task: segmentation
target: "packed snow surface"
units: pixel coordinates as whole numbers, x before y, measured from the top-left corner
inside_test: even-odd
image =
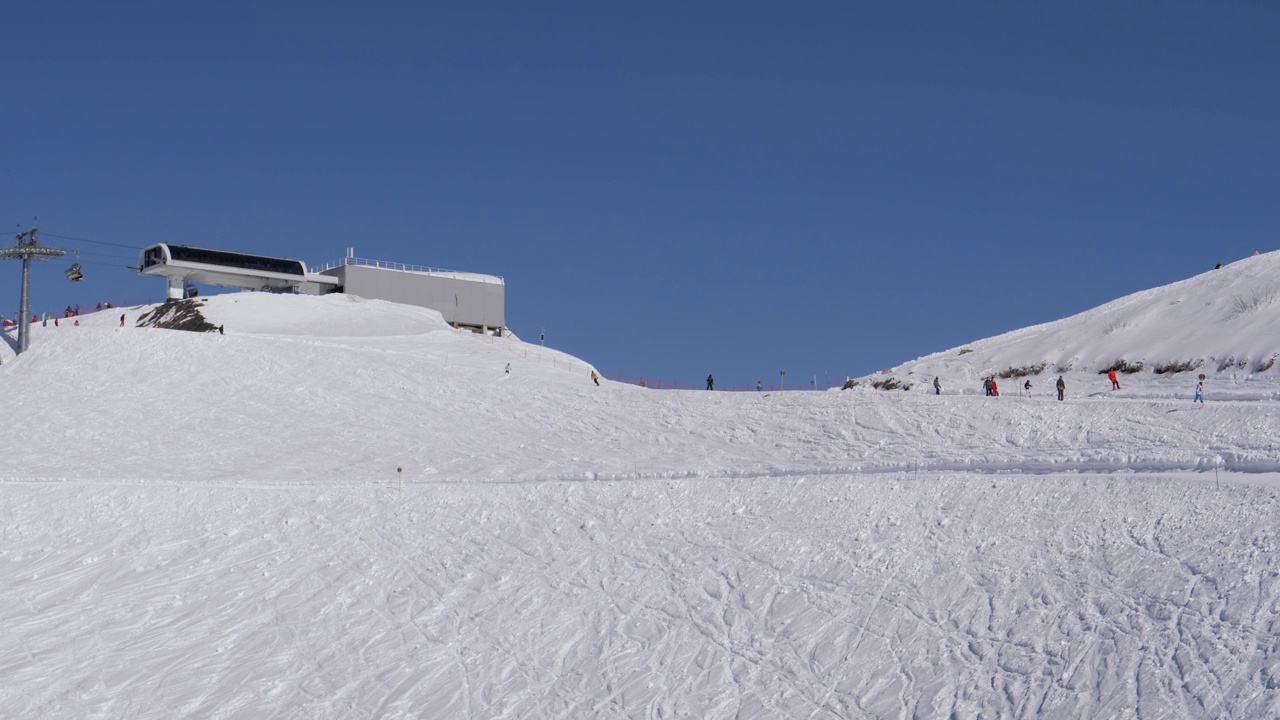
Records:
[[[1091,367],[1065,371],[1067,400],[1051,397],[1054,369],[1035,377],[1032,396],[982,397],[975,369],[942,376],[942,396],[922,382],[912,391],[741,393],[649,390],[590,378],[590,364],[537,345],[455,331],[429,310],[342,296],[308,297],[243,293],[204,299],[202,313],[226,335],[135,326],[145,308],[116,309],[33,330],[31,350],[16,359],[6,347],[0,377],[10,420],[0,439],[0,717],[81,718],[995,718],[1256,718],[1280,716],[1279,372],[1214,366],[1172,376],[1126,375],[1118,392]],[[1103,326],[1080,323],[1081,346],[1110,343]],[[1242,351],[1254,361],[1276,345],[1275,333]],[[1207,371],[1205,405],[1190,402],[1196,374]],[[1207,334],[1186,356],[1221,354]],[[1183,287],[1183,304],[1221,289]]]

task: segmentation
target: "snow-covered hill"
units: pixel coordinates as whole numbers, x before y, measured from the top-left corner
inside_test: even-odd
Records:
[[[1280,715],[1280,591],[1277,373],[1211,368],[1207,405],[1192,405],[1187,377],[1126,376],[1124,390],[1106,391],[1093,366],[1114,354],[1132,360],[1269,356],[1269,340],[1208,330],[1166,346],[1124,345],[1114,323],[1129,317],[1133,338],[1165,320],[1153,308],[1227,310],[1204,289],[1236,274],[1262,286],[1270,255],[1099,308],[1072,333],[1049,324],[921,360],[900,372],[944,376],[944,392],[719,393],[651,390],[590,379],[590,364],[539,346],[452,330],[432,311],[355,298],[238,294],[204,299],[201,313],[225,335],[135,326],[149,307],[83,315],[80,327],[34,327],[31,351],[0,365],[9,423],[0,438],[0,717],[417,718],[488,717],[1272,717]],[[1002,365],[1073,360],[1067,401],[1050,400],[1046,378],[1031,397],[982,398],[965,384]],[[1267,333],[1263,305],[1221,323]],[[1227,299],[1244,292],[1240,279],[1214,290]]]
[[[1037,369],[1046,390],[1059,373],[1079,373],[1081,382],[1122,362],[1146,378],[1163,379],[1156,387],[1187,389],[1194,386],[1196,375],[1207,374],[1219,388],[1225,388],[1222,379],[1237,385],[1260,374],[1271,377],[1280,371],[1275,362],[1280,354],[1280,251],[1250,257],[1170,285],[1139,292],[1065,319],[1014,331],[920,358],[863,380],[871,382],[891,377],[922,392],[935,375],[954,387],[981,393],[981,377]]]

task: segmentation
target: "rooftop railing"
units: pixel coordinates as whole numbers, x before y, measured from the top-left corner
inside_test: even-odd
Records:
[[[384,261],[350,257],[345,257],[318,267],[308,267],[308,272],[315,273],[321,273],[339,267],[354,265],[395,271],[479,278],[483,277],[494,278],[505,284],[504,280],[501,276],[452,270]]]

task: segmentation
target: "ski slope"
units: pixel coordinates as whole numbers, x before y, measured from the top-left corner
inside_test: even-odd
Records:
[[[1122,376],[1123,390],[1110,393],[1083,350],[1111,353],[1113,317],[1077,323],[1066,402],[1049,398],[1050,377],[1034,378],[1033,397],[983,398],[976,380],[986,367],[1057,352],[1050,332],[1032,354],[975,342],[972,369],[920,361],[906,373],[943,374],[944,393],[855,391],[772,393],[662,392],[589,379],[591,365],[541,346],[453,331],[433,311],[343,296],[308,297],[246,293],[205,298],[202,312],[225,336],[134,326],[144,307],[81,316],[81,327],[33,327],[31,350],[17,359],[5,348],[0,383],[12,419],[0,441],[0,717],[83,718],[1045,717],[1243,718],[1280,717],[1280,564],[1277,560],[1280,372],[1209,367],[1205,407],[1190,403],[1195,374]],[[1229,341],[1207,329],[1187,352],[1217,357]],[[1223,289],[1193,277],[1181,303],[1207,302]],[[1159,337],[1159,314],[1134,325]]]

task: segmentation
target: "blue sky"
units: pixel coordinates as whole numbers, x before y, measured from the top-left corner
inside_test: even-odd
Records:
[[[162,300],[163,283],[125,271],[141,246],[162,241],[293,257],[315,264],[339,258],[350,245],[360,257],[501,275],[507,280],[507,321],[516,333],[580,356],[608,372],[696,384],[712,371],[723,385],[774,384],[785,369],[789,385],[833,382],[1001,332],[1070,315],[1134,291],[1175,281],[1278,244],[1280,185],[1280,9],[1269,3],[816,3],[472,3],[450,8],[421,3],[49,3],[5,8],[0,88],[9,106],[0,118],[0,219],[25,230],[37,215],[46,243],[80,250],[87,280],[73,286],[57,261],[35,273],[34,308]],[[19,265],[0,264],[0,307],[17,307]]]

